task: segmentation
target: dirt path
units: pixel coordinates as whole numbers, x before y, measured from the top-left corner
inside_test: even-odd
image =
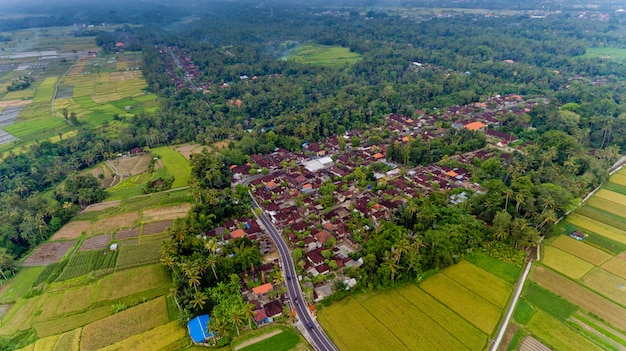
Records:
[[[279,334],[283,331],[279,329],[273,331],[252,339],[250,339],[238,345],[234,348],[235,350],[236,351],[245,347],[251,345],[269,338]]]

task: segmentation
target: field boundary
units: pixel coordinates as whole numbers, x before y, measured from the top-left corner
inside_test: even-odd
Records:
[[[283,332],[283,330],[281,329],[277,329],[275,330],[270,332],[259,336],[252,339],[247,340],[238,345],[234,347],[234,350],[237,351],[241,349],[259,342],[270,338]]]

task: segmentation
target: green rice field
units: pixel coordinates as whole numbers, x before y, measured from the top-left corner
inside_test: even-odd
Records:
[[[622,61],[626,60],[626,49],[622,48],[610,47],[597,47],[593,48],[587,48],[585,54],[581,57],[592,58],[600,58],[609,60]]]
[[[336,67],[337,66],[349,65],[358,62],[362,58],[360,54],[351,52],[349,48],[309,44],[300,46],[290,52],[286,59],[305,64]]]
[[[321,324],[341,350],[378,350],[382,349],[413,350],[483,350],[487,345],[488,336],[493,332],[502,312],[500,306],[505,306],[512,291],[511,284],[467,262],[463,261],[422,282],[419,286],[412,284],[390,290],[349,297],[319,311],[318,318]]]

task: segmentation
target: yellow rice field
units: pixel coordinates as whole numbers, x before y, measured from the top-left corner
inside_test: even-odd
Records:
[[[585,243],[563,235],[556,238],[550,245],[586,261],[597,266],[601,265],[612,257],[609,253],[606,252],[591,246]]]

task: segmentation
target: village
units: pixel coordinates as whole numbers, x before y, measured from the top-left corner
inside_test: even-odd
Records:
[[[343,135],[330,137],[320,142],[304,143],[299,154],[281,148],[268,155],[251,155],[249,163],[230,166],[233,186],[240,184],[248,185],[252,194],[292,249],[292,256],[299,270],[298,279],[308,300],[311,313],[316,314],[314,305],[333,293],[337,285],[348,289],[356,284],[356,280],[343,273],[346,267],[359,267],[364,261],[356,256],[362,241],[381,221],[392,219],[396,210],[411,198],[437,191],[457,189],[450,198],[450,203],[462,203],[473,193],[482,191],[480,185],[471,179],[476,160],[484,161],[498,156],[505,164],[514,150],[522,152],[531,143],[518,141],[516,137],[498,130],[500,117],[508,113],[525,114],[536,104],[548,104],[548,99],[526,100],[520,95],[496,96],[484,101],[465,106],[455,106],[430,114],[417,110],[414,118],[396,114],[387,115],[383,125],[369,130],[350,130]],[[243,237],[256,241],[265,257],[265,264],[250,269],[243,278],[243,294],[256,307],[255,318],[258,326],[270,322],[275,318],[291,313],[277,252],[266,230],[253,218],[242,218],[226,222],[221,226],[206,232],[207,236],[221,238],[225,241]],[[485,134],[487,147],[448,157],[455,163],[466,167],[450,167],[436,163],[410,168],[388,161],[386,153],[391,143],[407,143],[414,139],[426,141],[440,138],[447,129],[442,127],[442,122],[456,129],[463,129]],[[365,138],[373,133],[390,136],[381,143],[367,145]]]

